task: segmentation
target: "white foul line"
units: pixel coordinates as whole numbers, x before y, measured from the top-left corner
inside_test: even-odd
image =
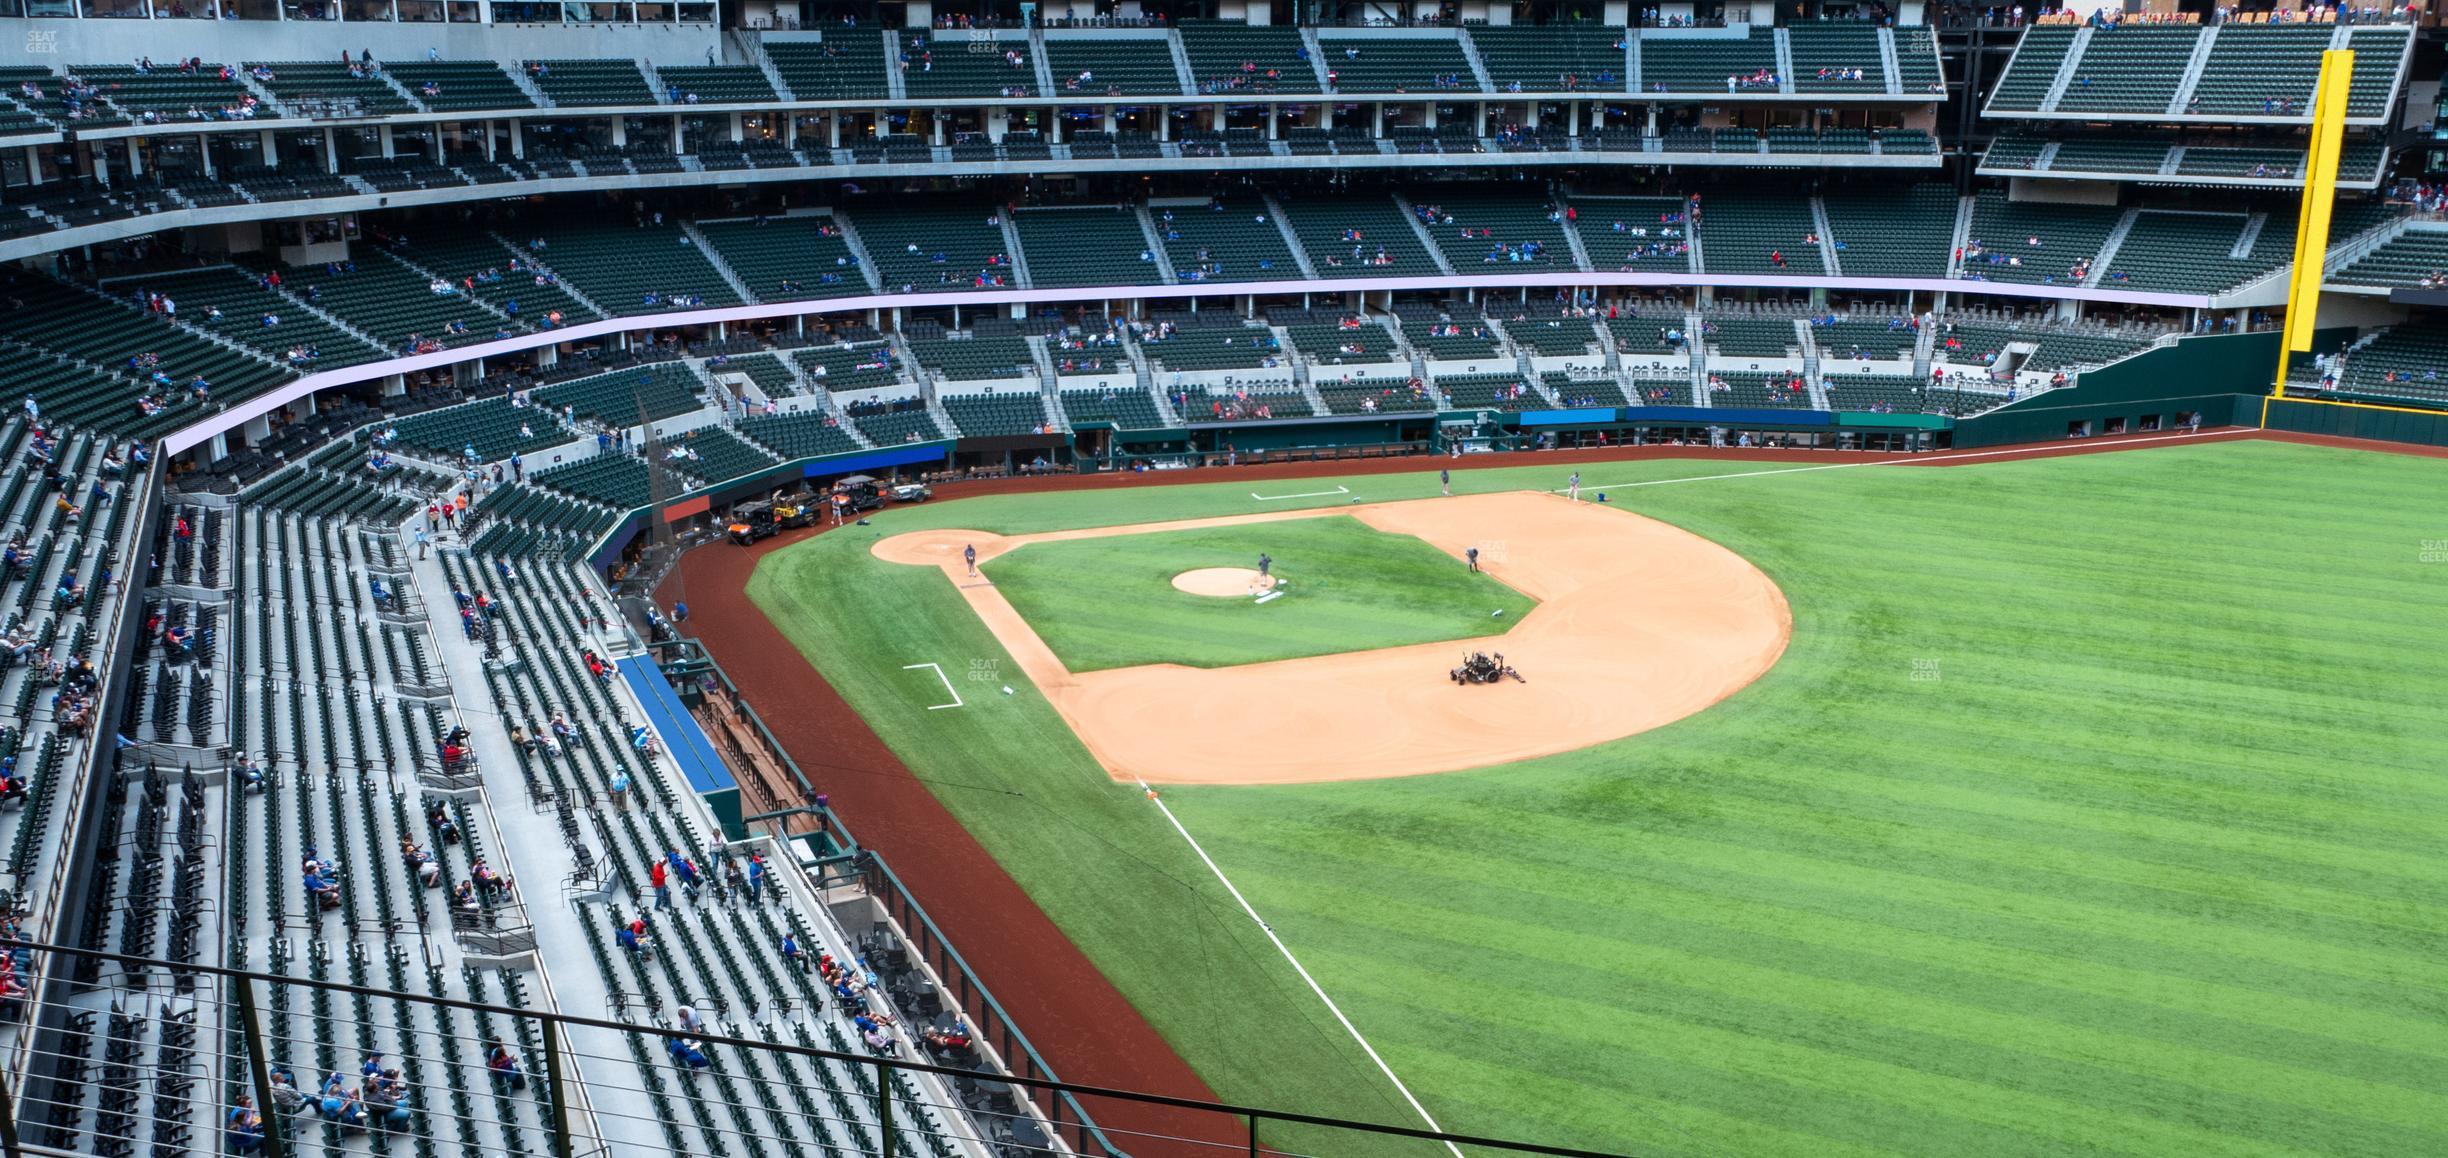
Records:
[[[953,703],[928,706],[928,710],[938,710],[964,706],[963,701],[938,664],[934,663],[904,665],[903,670],[933,669],[953,699]]]
[[[1259,501],[1271,501],[1311,497],[1325,497],[1350,493],[1348,486],[1339,486],[1333,490],[1274,496],[1263,496],[1252,491],[1252,499]]]
[[[2068,443],[1985,451],[1974,451],[1802,466],[1701,476],[1692,476],[1600,485],[1582,484],[1582,490],[1611,489],[1615,490],[1693,482],[1769,476],[1866,467],[1910,465],[2056,452]],[[2188,439],[2232,436],[2234,430],[2174,434],[2123,439],[2113,443],[2093,444],[2114,447],[2121,447]],[[1549,493],[1566,494],[1568,487],[1551,488]]]
[[[1145,780],[1139,779],[1139,786],[1275,947],[1431,1130],[1442,1133],[1443,1129],[1296,957],[1290,949],[1182,824]],[[1466,1158],[1452,1141],[1445,1144],[1455,1158]]]

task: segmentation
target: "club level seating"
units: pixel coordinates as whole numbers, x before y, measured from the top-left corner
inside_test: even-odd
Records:
[[[798,100],[886,99],[888,93],[883,40],[876,30],[837,27],[823,31],[821,40],[770,41],[765,44],[766,55],[782,81]]]
[[[534,255],[564,281],[604,309],[623,315],[658,313],[682,307],[671,304],[670,298],[687,295],[702,298],[705,308],[739,304],[739,298],[715,268],[676,225],[639,227],[597,226],[546,227],[538,233],[548,248]]]
[[[1939,151],[1935,137],[1925,131],[1906,129],[1886,129],[1880,131],[1878,138],[1882,155],[1934,155]]]
[[[828,216],[794,216],[782,218],[699,222],[696,230],[760,301],[791,301],[872,293],[846,238]]]
[[[1014,275],[1001,226],[990,221],[995,212],[985,205],[958,206],[897,206],[892,211],[862,212],[852,218],[886,292],[941,292],[969,290],[981,280],[993,284],[1013,285]]]
[[[2434,325],[2409,324],[2389,328],[2347,355],[2336,389],[2345,393],[2418,401],[2434,405],[2448,403],[2448,332]]]
[[[1322,31],[1317,38],[1323,64],[1334,76],[1334,91],[1341,93],[1429,93],[1439,91],[1480,91],[1477,81],[1457,42],[1446,36],[1427,38],[1397,38],[1344,36]]]
[[[451,482],[449,477],[395,465],[378,481],[360,466],[348,475],[309,467],[280,473],[240,494],[244,503],[316,517],[393,528]]]
[[[1831,323],[1813,323],[1811,333],[1822,361],[1849,360],[1864,356],[1874,360],[1910,359],[1917,340],[1916,332],[1911,328],[1893,327],[1885,320],[1840,318]]]
[[[2122,137],[2104,134],[2082,134],[2062,141],[2050,165],[2051,171],[2062,171],[2155,174],[2161,170],[2170,144],[2164,139],[2137,137]]]
[[[2379,117],[2387,114],[2395,98],[2400,67],[2404,62],[2405,44],[2412,34],[2409,29],[2359,27],[2352,31],[2349,45],[2356,53],[2349,81],[2348,116],[2353,117]]]
[[[1777,88],[1753,88],[1730,82],[1730,78],[1747,78],[1763,72],[1773,75],[1779,73],[1773,28],[1752,27],[1743,38],[1718,35],[1645,35],[1641,38],[1639,86],[1642,92],[1775,95]]]
[[[998,39],[976,38],[965,32],[915,30],[902,32],[902,77],[908,97],[914,100],[972,97],[1038,97],[1030,43],[1026,38]]]
[[[1034,373],[1034,359],[1025,341],[1014,337],[974,337],[909,341],[912,357],[938,379],[957,381],[992,380],[1022,377]]]
[[[19,282],[27,303],[21,308],[0,312],[0,337],[17,343],[0,374],[10,397],[35,396],[46,414],[88,429],[135,434],[152,434],[197,420],[189,384],[199,376],[210,384],[211,405],[227,405],[294,378],[296,373],[268,361],[208,341],[182,326],[168,325],[123,302],[47,280],[33,279]],[[135,403],[152,388],[143,383],[156,372],[168,378],[168,409],[148,422]],[[157,365],[131,366],[131,358],[157,358]]]
[[[772,102],[780,99],[761,69],[747,65],[710,65],[678,66],[658,66],[657,75],[665,87],[666,94],[678,94],[673,103],[729,103]]]
[[[1403,330],[1405,340],[1425,358],[1431,361],[1482,361],[1505,355],[1496,333],[1479,318],[1467,317],[1448,322],[1433,319],[1405,324]]]
[[[1695,404],[1691,383],[1688,377],[1636,377],[1630,381],[1630,393],[1636,406],[1691,406]]]
[[[1810,394],[1799,373],[1764,373],[1724,371],[1713,373],[1711,406],[1720,407],[1798,409],[1809,409],[1812,405]]]
[[[1257,422],[1314,417],[1315,413],[1304,394],[1287,383],[1270,386],[1241,386],[1177,392],[1172,403],[1186,423]]]
[[[477,461],[501,461],[515,452],[541,450],[574,436],[557,421],[558,410],[548,411],[540,406],[518,406],[503,397],[451,407],[399,420],[394,424],[401,447],[443,461],[460,462],[467,447],[474,447]]]
[[[2027,29],[2020,39],[2005,72],[1991,92],[1987,107],[1994,112],[2039,112],[2076,38],[2077,29],[2063,26],[2041,26]]]
[[[1848,129],[1834,129],[1818,132],[1802,129],[1771,129],[1764,139],[1769,153],[1809,153],[1866,155],[1871,153],[1871,138],[1868,130]]]
[[[1684,219],[1686,204],[1680,197],[1609,197],[1575,196],[1567,203],[1574,212],[1573,226],[1579,233],[1592,266],[1599,271],[1630,272],[1690,271],[1692,267]]]
[[[1962,276],[1967,279],[2035,284],[2071,284],[2070,271],[2082,260],[2095,258],[2123,214],[2117,207],[2009,201],[2003,193],[1985,190],[1976,196],[1969,238],[1983,253],[1966,252]],[[2036,237],[2040,245],[2029,244]]]
[[[2249,220],[2244,215],[2145,211],[2139,214],[2112,259],[2099,284],[2137,289],[2208,293],[2224,291],[2264,275],[2291,256],[2294,229],[2263,229],[2248,257],[2236,260],[2229,255]]]
[[[621,514],[598,504],[573,498],[557,491],[512,482],[491,489],[479,503],[481,532],[468,542],[471,550],[489,557],[502,556],[519,559],[557,559],[571,556],[616,526]]]
[[[384,66],[387,72],[428,110],[438,112],[533,108],[536,102],[493,60],[444,60],[389,63]],[[427,83],[436,87],[433,93],[424,92]]]
[[[744,374],[767,396],[774,398],[790,397],[801,392],[797,378],[776,354],[755,353],[709,360],[706,365],[709,374],[732,372]]]
[[[1933,31],[1924,25],[1896,29],[1894,33],[1900,91],[1907,94],[1944,94],[1942,65]]]
[[[653,461],[664,469],[690,476],[700,484],[713,484],[757,474],[780,463],[777,457],[740,439],[721,426],[705,426],[659,441],[654,448]]]
[[[1709,316],[1703,319],[1708,328],[1708,342],[1717,355],[1730,358],[1785,357],[1798,354],[1799,342],[1792,319],[1779,317]]]
[[[1159,372],[1177,373],[1216,370],[1257,369],[1280,359],[1281,352],[1270,331],[1261,327],[1186,328],[1161,341],[1141,341],[1141,350]]]
[[[2055,109],[2062,112],[2164,114],[2184,76],[2201,30],[2196,27],[2169,25],[2122,25],[2094,29],[2087,47],[2074,66],[2074,72]]]
[[[1167,425],[1147,392],[1134,386],[1098,390],[1063,390],[1060,395],[1061,406],[1071,424],[1109,423],[1120,430],[1162,429]]]
[[[1537,356],[1573,356],[1588,353],[1597,340],[1590,321],[1579,317],[1513,318],[1504,322],[1505,334],[1517,345]]]
[[[2331,280],[2339,284],[2392,287],[2423,287],[2427,280],[2436,278],[2448,269],[2448,232],[2410,231],[2383,244],[2337,273]]]
[[[407,259],[441,277],[459,283],[474,279],[473,295],[530,329],[544,328],[550,315],[559,311],[564,325],[600,319],[604,316],[558,284],[557,277],[537,270],[492,237],[467,232],[443,230],[414,238],[414,244],[398,251]]]
[[[1421,247],[1409,223],[1389,197],[1379,196],[1339,196],[1300,200],[1286,206],[1293,232],[1308,251],[1311,263],[1321,278],[1376,277],[1434,277],[1441,271]],[[1346,235],[1356,230],[1359,240],[1349,240]]]
[[[2320,67],[2321,55],[2332,40],[2333,27],[2316,25],[2258,26],[2231,24],[2219,27],[2185,112],[2207,115],[2275,115],[2268,102],[2281,98],[2293,101],[2298,110],[2308,109]]]
[[[1241,196],[1221,199],[1204,206],[1151,206],[1150,211],[1179,281],[1244,281],[1297,276],[1299,267],[1264,200]]]
[[[1442,250],[1448,263],[1459,273],[1491,265],[1519,265],[1572,268],[1574,256],[1552,203],[1516,192],[1492,193],[1440,192],[1431,197],[1424,195],[1412,200],[1432,241]]]
[[[1788,27],[1789,50],[1794,72],[1792,83],[1796,93],[1884,93],[1887,87],[1878,28],[1863,22],[1798,22]],[[1849,75],[1858,69],[1858,80]]]
[[[814,347],[792,351],[790,356],[809,379],[829,391],[842,392],[889,386],[909,381],[900,371],[891,346],[882,342]]]
[[[422,111],[378,72],[353,71],[343,64],[326,61],[286,61],[282,62],[250,62],[244,67],[251,71],[259,68],[271,70],[272,79],[256,81],[281,105],[338,108],[369,115],[392,115]]]
[[[1184,21],[1177,31],[1193,71],[1193,79],[1199,93],[1241,92],[1298,94],[1319,92],[1318,73],[1307,56],[1301,31],[1295,27],[1251,25],[1237,22]]]
[[[637,426],[688,412],[704,405],[701,395],[705,384],[686,364],[674,362],[637,367],[592,376],[534,391],[532,397],[537,403],[557,409],[565,406],[574,409],[578,416],[620,427]]]
[[[1902,196],[1830,195],[1822,201],[1832,235],[1841,248],[1838,260],[1845,275],[1855,277],[1927,277],[1932,270],[1944,270],[1950,259],[1958,200],[1951,185],[1921,182],[1906,189]]]
[[[1057,32],[1045,34],[1048,67],[1059,94],[1182,95],[1182,84],[1167,40],[1162,37],[1122,39],[1094,36],[1070,35]]]
[[[1919,413],[1927,409],[1923,381],[1911,376],[1881,375],[1831,370],[1825,377],[1824,384],[1830,406],[1835,410],[1904,413]]]
[[[1623,29],[1580,25],[1551,26],[1474,26],[1466,32],[1480,56],[1489,78],[1499,92],[1621,91],[1627,63]]]
[[[183,71],[173,66],[160,66],[141,72],[133,65],[80,65],[69,68],[69,75],[99,90],[101,97],[126,114],[168,121],[217,119],[220,110],[242,104],[249,92],[239,80],[220,78],[221,64],[207,62],[192,72]]]
[[[539,90],[556,106],[640,106],[657,104],[657,99],[634,60],[592,59],[549,59],[526,62],[527,74]]]
[[[1459,409],[1489,408],[1516,411],[1552,408],[1552,404],[1534,388],[1526,384],[1518,374],[1441,375],[1435,382],[1437,389],[1444,393],[1452,407]]]
[[[1319,379],[1314,382],[1314,388],[1331,413],[1337,415],[1420,413],[1436,411],[1440,405],[1436,396],[1402,378],[1361,379],[1347,381]]]
[[[591,456],[565,466],[531,474],[528,479],[536,485],[553,488],[618,510],[639,507],[695,489],[689,480],[666,470],[660,480],[660,492],[654,466],[631,454],[611,453]]]
[[[827,412],[803,412],[769,417],[751,416],[742,420],[740,430],[746,437],[788,459],[846,453],[859,449],[859,445],[834,414]]]
[[[1030,284],[1042,288],[1145,284],[1159,279],[1154,260],[1140,261],[1149,248],[1145,231],[1132,207],[1120,205],[1090,205],[1058,208],[1025,208],[1014,211],[1012,218],[1028,268]]]
[[[943,440],[949,437],[924,409],[910,409],[888,413],[860,416],[855,423],[868,440],[880,446]]]
[[[1825,272],[1820,246],[1810,240],[1817,228],[1807,200],[1747,195],[1720,195],[1706,198],[1700,227],[1704,244],[1702,259],[1708,272],[1771,274],[1817,275]]]
[[[1036,391],[941,395],[938,400],[963,435],[973,437],[1040,433],[1049,428],[1044,397]]]
[[[1286,333],[1294,348],[1310,361],[1314,374],[1320,367],[1347,364],[1379,363],[1402,360],[1396,340],[1380,321],[1373,318],[1362,321],[1355,329],[1333,324],[1295,324],[1286,326]]]
[[[383,341],[393,352],[403,349],[412,340],[429,340],[453,347],[490,339],[513,326],[506,318],[472,300],[455,284],[447,293],[433,293],[430,279],[380,249],[358,247],[351,271],[333,272],[322,266],[297,266],[283,271],[283,287],[288,293]],[[455,323],[463,332],[450,331]]]
[[[1958,324],[1943,335],[1961,343],[1961,352],[1944,356],[1950,362],[1972,361],[1988,364],[2012,342],[2031,343],[2035,348],[2021,368],[2039,373],[2106,365],[2148,348],[2151,342],[2146,338],[2034,326],[2010,328],[1972,323]]]
[[[1606,320],[1606,331],[1621,352],[1638,354],[1684,353],[1687,349],[1687,339],[1679,336],[1670,340],[1669,333],[1680,335],[1686,324],[1684,316],[1677,314],[1665,318],[1619,317]]]
[[[261,287],[256,274],[227,265],[205,269],[145,277],[110,288],[165,295],[177,304],[179,320],[196,329],[277,359],[300,347],[320,352],[318,360],[337,365],[379,360],[387,353],[339,327],[291,295]],[[266,315],[278,316],[278,325],[264,325]],[[209,315],[215,307],[223,313],[217,321]]]

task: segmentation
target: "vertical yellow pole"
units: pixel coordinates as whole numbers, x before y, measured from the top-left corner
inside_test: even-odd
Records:
[[[2325,50],[2313,100],[2313,119],[2304,170],[2305,182],[2279,358],[2274,376],[2273,397],[2284,398],[2292,353],[2309,351],[2317,313],[2328,242],[2354,53],[2350,50]]]

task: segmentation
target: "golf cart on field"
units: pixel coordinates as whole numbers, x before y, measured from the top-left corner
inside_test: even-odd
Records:
[[[804,491],[778,497],[772,504],[775,517],[779,525],[787,530],[815,525],[821,513],[822,505],[816,496]]]
[[[854,514],[881,508],[885,503],[885,496],[877,481],[871,476],[861,474],[844,477],[835,484],[833,492],[837,499],[837,505],[842,507],[849,513]]]
[[[735,508],[727,529],[729,539],[735,544],[745,546],[776,534],[781,527],[773,503],[753,502]]]
[[[925,502],[932,497],[931,489],[924,484],[912,482],[899,484],[892,487],[890,493],[894,502],[913,503]]]

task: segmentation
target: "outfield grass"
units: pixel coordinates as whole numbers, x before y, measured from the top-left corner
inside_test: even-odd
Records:
[[[1615,490],[1616,504],[1693,529],[1747,556],[1781,583],[1797,618],[1791,649],[1762,680],[1712,710],[1626,741],[1501,769],[1345,785],[1169,789],[1165,799],[1447,1128],[1649,1155],[2404,1155],[2448,1153],[2448,624],[2448,562],[2424,563],[2425,542],[2447,539],[2448,462],[2248,442],[1947,468],[1834,470]],[[773,557],[750,590],[914,767],[942,778],[945,801],[1226,1098],[1401,1122],[1411,1116],[1144,800],[1111,784],[1031,693],[928,719],[921,693],[875,677],[906,655],[999,656],[941,576],[873,562],[860,539],[837,532]],[[1247,488],[1228,485],[984,499],[889,513],[875,533],[944,524],[1008,532],[1245,511]],[[1600,485],[1747,469],[1684,460],[1584,469]],[[1562,471],[1537,469],[1457,473],[1458,491],[1560,485]],[[1371,500],[1435,493],[1428,473],[1343,480]]]
[[[1383,533],[1347,515],[1117,537],[1029,543],[984,565],[983,571],[1072,672],[1162,663],[1217,667],[1476,637],[1504,632],[1536,603],[1413,536]],[[1187,569],[1254,566],[1262,551],[1270,555],[1283,595],[1268,602],[1188,594],[1172,587],[1172,578]]]

